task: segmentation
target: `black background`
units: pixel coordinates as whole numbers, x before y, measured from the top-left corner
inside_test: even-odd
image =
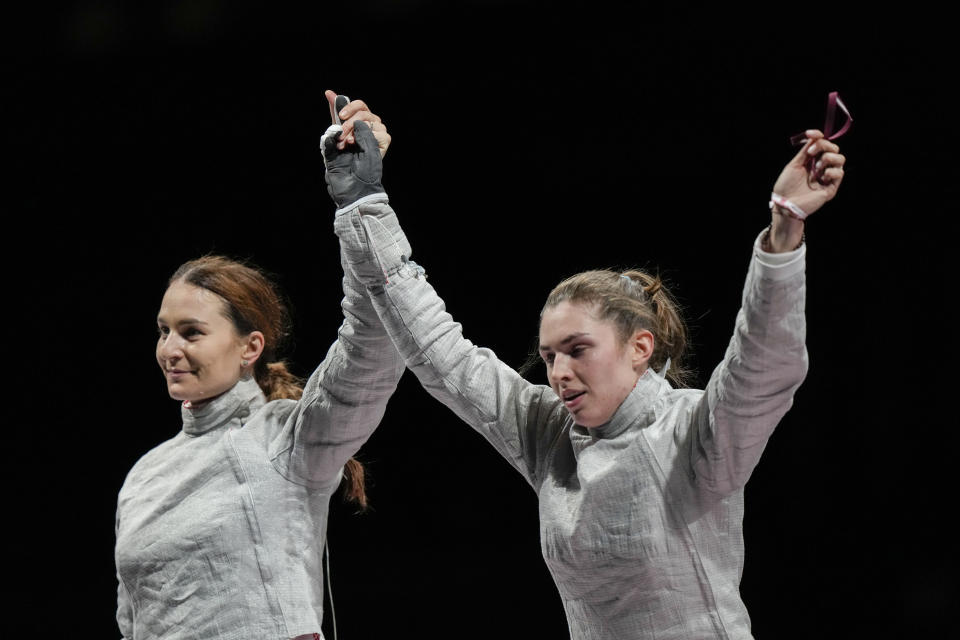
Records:
[[[251,260],[276,275],[296,314],[296,340],[288,355],[296,372],[306,376],[323,356],[339,325],[340,270],[317,142],[327,123],[325,87],[367,101],[394,136],[383,180],[421,263],[469,337],[517,367],[530,349],[542,300],[557,280],[586,268],[640,266],[659,269],[687,308],[701,386],[726,348],[753,239],[768,222],[767,197],[776,175],[792,154],[789,135],[822,124],[826,94],[837,89],[855,116],[854,129],[840,142],[849,164],[840,195],[807,223],[810,374],[745,490],[747,560],[741,588],[758,638],[859,637],[912,638],[955,629],[955,470],[953,263],[957,208],[953,82],[956,59],[945,18],[915,4],[895,12],[794,3],[781,9],[654,7],[601,1],[558,6],[546,2],[386,0],[344,6],[184,1],[161,3],[80,2],[8,20],[4,121],[9,160],[6,189],[8,400],[13,409],[5,450],[14,599],[7,621],[39,634],[117,637],[112,549],[116,492],[137,457],[178,430],[179,406],[167,397],[154,358],[155,314],[168,276],[183,261],[211,251]],[[564,638],[567,632],[560,600],[539,555],[536,499],[525,483],[483,440],[424,392],[408,372],[362,457],[372,475],[373,511],[359,516],[335,498],[330,519],[333,587],[340,638]]]

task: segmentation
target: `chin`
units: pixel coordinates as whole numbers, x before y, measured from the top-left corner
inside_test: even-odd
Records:
[[[171,398],[178,401],[189,401],[194,402],[198,399],[192,397],[196,394],[192,394],[178,385],[171,386],[168,386],[168,393]]]
[[[603,417],[589,416],[574,416],[574,420],[577,425],[588,429],[602,426],[607,423],[612,419],[613,415]]]
[[[574,416],[574,422],[579,426],[587,429],[596,427],[602,425],[603,423],[595,419],[585,418],[581,418]]]

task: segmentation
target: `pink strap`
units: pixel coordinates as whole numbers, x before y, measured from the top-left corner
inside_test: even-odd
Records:
[[[824,133],[828,140],[833,140],[842,136],[849,130],[853,120],[849,111],[839,96],[837,91],[829,93],[825,128]],[[839,107],[845,115],[846,119],[841,127],[838,131],[834,132],[832,130],[835,120],[835,115],[836,107]]]
[[[839,96],[837,91],[829,93],[823,134],[827,140],[834,140],[845,134],[849,129],[853,120],[849,111]],[[822,184],[822,174],[814,167],[818,158],[810,157],[805,164],[806,168],[815,179]],[[847,118],[839,130],[833,131],[836,117],[836,109],[838,105]],[[805,144],[807,140],[805,133],[795,134],[790,139],[791,144],[795,146]]]
[[[826,139],[833,140],[838,138],[845,134],[849,129],[852,123],[853,119],[849,111],[836,91],[829,93],[824,127],[823,132]],[[846,118],[843,124],[839,130],[834,131],[834,126],[836,118],[836,112],[837,106],[845,114]],[[802,144],[806,141],[806,136],[804,132],[793,136],[790,139],[791,144],[795,146]]]

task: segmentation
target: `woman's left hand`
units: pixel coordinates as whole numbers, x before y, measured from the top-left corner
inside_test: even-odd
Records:
[[[839,151],[839,146],[825,138],[820,130],[807,130],[807,142],[797,155],[787,164],[776,181],[773,192],[797,205],[808,216],[821,208],[825,203],[834,198],[843,179],[845,158]],[[791,250],[801,242],[804,223],[788,214],[775,204],[773,214],[770,243],[774,252]]]
[[[354,127],[356,121],[361,120],[367,123],[376,138],[381,157],[385,155],[391,142],[391,137],[380,117],[373,113],[363,100],[352,100],[339,113],[343,129],[337,146],[341,151],[349,144],[355,144]],[[332,107],[335,103],[337,93],[327,89],[324,94]]]

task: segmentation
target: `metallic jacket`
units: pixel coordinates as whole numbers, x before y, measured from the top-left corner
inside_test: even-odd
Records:
[[[384,194],[374,194],[338,211],[335,227],[351,270],[371,289],[374,305],[398,350],[426,389],[487,439],[527,481],[538,495],[542,553],[563,601],[572,638],[598,640],[750,638],[750,620],[739,593],[744,554],[742,527],[744,504],[743,489],[774,428],[788,408],[808,369],[805,342],[805,247],[787,254],[767,254],[755,244],[732,337],[724,359],[713,372],[705,390],[674,389],[658,374],[648,369],[607,425],[589,430],[576,425],[552,389],[526,381],[491,352],[466,340],[419,266],[409,260],[410,247]]]
[[[123,636],[132,640],[171,639],[287,639],[320,632],[323,609],[322,562],[330,497],[340,482],[343,465],[364,443],[378,424],[403,370],[403,364],[370,304],[368,295],[345,270],[343,309],[345,318],[336,341],[306,384],[302,399],[266,401],[254,379],[242,379],[232,390],[196,409],[182,408],[183,430],[142,457],[130,471],[118,497],[116,559],[119,584],[117,620]]]

